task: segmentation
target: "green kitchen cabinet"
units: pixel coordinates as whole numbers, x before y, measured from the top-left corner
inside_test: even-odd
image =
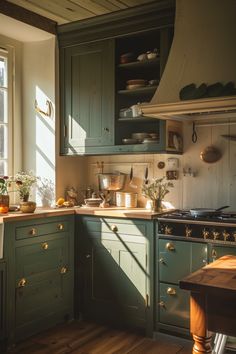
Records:
[[[153,306],[152,302],[153,284],[152,260],[153,240],[153,224],[151,221],[115,219],[96,217],[79,216],[77,222],[78,226],[77,243],[77,247],[78,257],[76,262],[77,274],[77,291],[80,296],[78,308],[78,313],[82,312],[82,317],[123,326],[136,327],[144,329],[150,334],[152,330],[152,317]]]
[[[61,155],[96,155],[165,152],[182,153],[182,145],[177,149],[169,137],[173,137],[173,132],[169,130],[165,121],[140,116],[124,115],[121,114],[135,104],[150,101],[156,90],[166,64],[173,37],[173,32],[175,5],[173,0],[165,0],[160,3],[156,2],[140,7],[130,8],[123,12],[118,12],[108,15],[76,22],[58,27],[60,85]],[[130,139],[135,132],[145,132],[149,134],[154,134],[158,138],[156,142],[142,144],[138,141],[128,145],[124,139]],[[155,50],[159,54],[154,59],[141,61],[137,59],[141,54]],[[129,87],[128,80],[136,80],[141,78],[145,83],[144,87]],[[121,58],[124,53],[131,53],[132,60],[128,63],[122,62]],[[178,138],[182,139],[176,131]],[[149,84],[150,80],[155,84]]]
[[[114,78],[114,44],[113,40],[103,40],[95,43],[80,44],[76,46],[68,47],[64,48],[61,52],[60,58],[64,64],[61,67],[61,76],[62,80],[61,84],[62,114],[64,118],[62,122],[62,140],[65,144],[62,148],[64,153],[86,153],[88,148],[105,146],[114,144],[114,128],[111,117],[114,115]]]
[[[207,262],[208,253],[207,244],[187,241],[176,240],[169,238],[159,238],[156,247],[157,262],[156,263],[156,290],[157,302],[156,313],[156,330],[168,330],[174,332],[188,333],[190,324],[189,321],[190,317],[189,312],[189,296],[188,292],[184,291],[179,288],[179,280],[190,273],[204,266]]]
[[[5,302],[6,298],[5,294],[6,288],[5,282],[6,284],[6,265],[4,261],[0,260],[0,350],[1,348],[1,342],[5,337]]]
[[[34,219],[23,221],[10,222],[5,224],[5,231],[4,252],[8,266],[7,289],[7,301],[6,312],[7,320],[6,333],[8,342],[11,343],[24,339],[35,333],[39,332],[55,325],[73,318],[74,264],[74,215],[69,216],[51,217],[40,219]]]

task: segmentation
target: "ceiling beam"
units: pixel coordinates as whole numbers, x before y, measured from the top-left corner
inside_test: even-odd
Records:
[[[54,21],[24,8],[9,2],[6,0],[0,0],[0,13],[13,18],[17,20],[25,23],[29,25],[33,26],[50,33],[55,34],[57,33],[57,23]]]

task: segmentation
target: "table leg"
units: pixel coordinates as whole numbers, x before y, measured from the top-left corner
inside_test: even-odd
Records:
[[[190,330],[193,336],[194,344],[192,352],[194,354],[211,354],[212,352],[211,339],[212,341],[212,333],[208,331],[207,326],[206,298],[204,294],[197,293],[191,292],[190,305]]]

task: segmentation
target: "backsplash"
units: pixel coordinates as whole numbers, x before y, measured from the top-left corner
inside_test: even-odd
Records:
[[[93,189],[98,190],[98,181],[97,174],[99,171],[97,167],[97,162],[104,162],[104,172],[106,173],[118,171],[127,174],[126,184],[123,190],[138,193],[138,207],[145,207],[147,200],[141,194],[141,186],[144,179],[146,167],[148,167],[148,178],[150,181],[153,177],[162,178],[168,169],[168,159],[173,157],[178,159],[178,168],[179,178],[173,181],[174,186],[166,196],[165,201],[176,208],[206,207],[215,208],[225,205],[229,205],[231,210],[236,210],[236,141],[230,141],[220,135],[236,135],[236,125],[232,125],[226,124],[213,126],[209,125],[196,127],[198,138],[196,144],[192,143],[192,124],[184,123],[184,155],[158,154],[143,155],[93,156],[87,158],[88,170],[87,179],[88,183]],[[203,149],[212,144],[221,150],[222,157],[218,162],[212,163],[205,163],[200,158],[200,154]],[[130,168],[133,167],[133,180],[132,185],[138,186],[136,188],[129,185]],[[158,162],[164,162],[166,166],[162,169],[158,168]],[[184,174],[183,170],[188,173]]]

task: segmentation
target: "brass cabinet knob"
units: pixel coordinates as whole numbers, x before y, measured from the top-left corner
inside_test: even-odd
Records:
[[[37,229],[36,228],[32,228],[29,232],[29,234],[33,236],[37,235]]]
[[[118,227],[117,226],[113,224],[112,226],[111,224],[111,229],[113,232],[117,232],[118,231]]]
[[[25,286],[27,282],[25,278],[24,278],[20,279],[20,281],[18,283],[18,288],[22,287],[26,287]]]
[[[220,238],[220,232],[216,231],[214,231],[212,232],[214,240],[216,240]]]
[[[47,242],[43,242],[45,243],[41,243],[43,244],[41,245],[44,250],[47,250],[49,246]]]
[[[173,230],[173,228],[167,225],[166,227],[165,225],[164,233],[167,235],[171,235]]]
[[[166,292],[167,292],[168,295],[176,295],[176,290],[174,288],[170,287],[168,287]]]
[[[160,258],[159,261],[159,263],[164,264],[165,263],[164,258]]]
[[[160,307],[165,308],[165,302],[164,301],[160,301],[158,304]]]
[[[175,249],[174,244],[172,242],[168,242],[165,247],[168,251],[174,251]]]
[[[67,273],[68,270],[66,266],[64,266],[60,269],[60,273],[63,274]]]
[[[204,240],[205,239],[209,238],[210,232],[204,228],[202,232],[203,236]]]
[[[185,233],[186,237],[191,237],[192,236],[192,232],[193,230],[188,226],[186,226],[185,229]]]
[[[58,230],[64,230],[64,225],[60,223],[59,223],[57,227],[58,227]]]

